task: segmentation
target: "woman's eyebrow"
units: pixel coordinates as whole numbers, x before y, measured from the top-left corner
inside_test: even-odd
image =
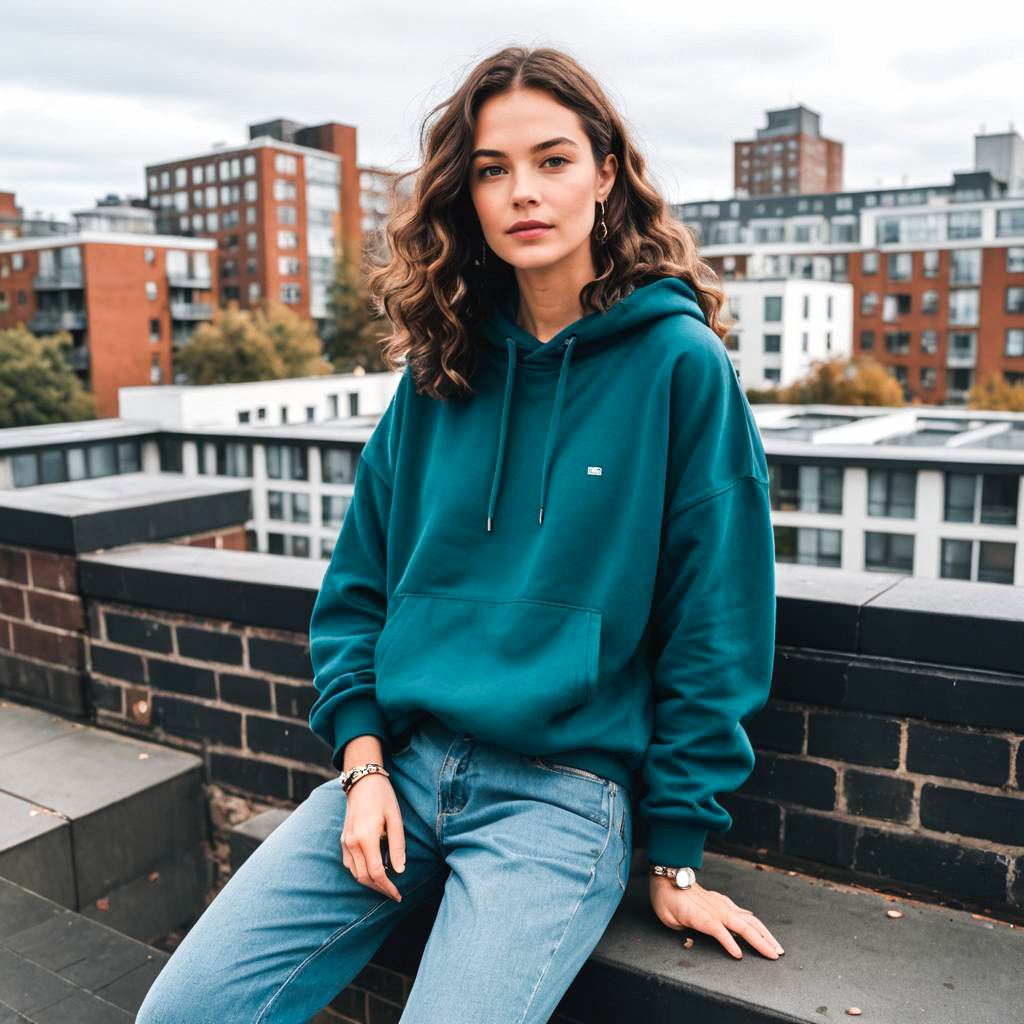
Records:
[[[535,145],[531,147],[530,152],[535,153],[559,145],[565,144],[573,146],[578,146],[574,141],[565,137],[558,137]],[[500,150],[486,149],[478,149],[473,151],[470,158],[472,160],[482,156],[488,157],[507,158],[508,154]]]

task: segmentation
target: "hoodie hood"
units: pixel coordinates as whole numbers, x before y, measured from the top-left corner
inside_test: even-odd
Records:
[[[554,450],[570,364],[587,358],[613,345],[626,343],[655,322],[674,315],[685,315],[706,323],[694,290],[687,282],[675,277],[664,277],[632,291],[606,311],[587,314],[564,328],[547,342],[542,342],[518,325],[518,289],[514,288],[509,296],[488,308],[481,321],[483,340],[492,358],[508,362],[502,411],[497,428],[496,456],[487,514],[487,531],[491,530],[501,480],[510,410],[517,370],[558,373],[552,410],[540,472],[538,525],[543,523],[548,474]]]

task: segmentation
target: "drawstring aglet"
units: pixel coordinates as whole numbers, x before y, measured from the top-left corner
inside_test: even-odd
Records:
[[[488,515],[487,522],[487,532],[491,532],[492,517]]]
[[[542,524],[543,520],[543,516],[544,510],[543,506],[540,507],[539,516],[539,521],[538,519],[539,524]]]

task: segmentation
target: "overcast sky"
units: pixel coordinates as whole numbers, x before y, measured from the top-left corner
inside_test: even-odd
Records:
[[[445,0],[363,3],[294,0],[284,3],[179,0],[159,5],[130,0],[17,0],[4,5],[0,70],[0,191],[13,191],[24,212],[65,217],[110,192],[143,196],[145,165],[205,151],[215,142],[243,143],[250,123],[281,116],[312,125],[330,120],[357,125],[360,161],[405,170],[418,162],[417,133],[421,119],[477,61],[508,44],[563,47],[596,73],[636,134],[657,184],[670,202],[731,196],[733,139],[750,137],[765,124],[765,110],[802,103],[820,114],[822,133],[843,143],[845,189],[947,183],[952,172],[973,166],[973,134],[1024,128],[1024,18],[1008,21],[1009,7],[983,2],[920,7],[905,2],[692,4],[679,0],[531,0],[455,3]]]

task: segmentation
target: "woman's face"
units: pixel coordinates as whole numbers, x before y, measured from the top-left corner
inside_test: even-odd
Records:
[[[610,153],[599,169],[577,114],[539,89],[519,89],[489,98],[479,108],[469,172],[470,193],[488,246],[502,259],[519,270],[547,268],[566,261],[567,267],[583,257],[593,272],[589,241],[598,215],[597,202],[606,198],[615,179],[616,157]],[[521,233],[511,231],[517,221],[540,220],[549,228]]]

